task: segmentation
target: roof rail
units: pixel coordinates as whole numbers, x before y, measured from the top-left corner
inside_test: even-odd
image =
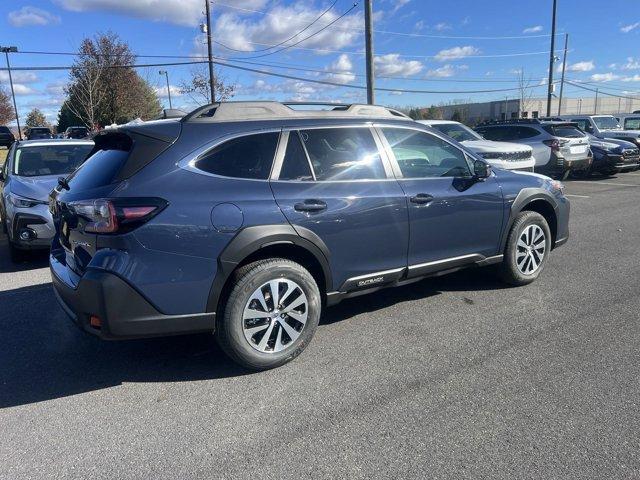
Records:
[[[219,102],[206,105],[196,109],[182,118],[182,122],[210,122],[256,120],[264,120],[294,118],[334,118],[363,116],[372,117],[390,117],[411,118],[401,112],[382,106],[375,105],[311,102],[289,102],[283,103],[272,101],[235,101],[231,102]],[[326,106],[332,108],[323,110],[317,109],[309,109],[303,110],[291,108],[291,106]]]
[[[490,120],[480,123],[476,126],[495,125],[519,124],[540,124],[542,120],[535,118],[528,119],[526,118],[520,118],[516,119],[496,120]]]

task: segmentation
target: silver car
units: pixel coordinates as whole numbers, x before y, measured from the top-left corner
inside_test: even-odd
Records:
[[[589,171],[592,161],[592,154],[586,134],[569,122],[564,121],[543,121],[535,119],[522,119],[502,122],[492,122],[480,125],[475,128],[484,138],[495,141],[515,142],[530,145],[533,149],[533,155],[535,159],[535,171],[550,176],[558,178],[566,178],[572,171]]]
[[[93,140],[51,140],[17,141],[10,149],[0,175],[0,212],[4,232],[7,234],[12,257],[15,261],[23,251],[49,247],[55,231],[48,205],[48,195],[57,184],[59,177],[65,177],[83,163],[93,148]]]

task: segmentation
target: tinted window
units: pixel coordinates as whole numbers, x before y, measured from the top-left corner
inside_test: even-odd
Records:
[[[581,138],[586,135],[576,128],[576,127],[564,125],[554,126],[550,125],[543,127],[546,131],[552,135],[560,137],[571,138]]]
[[[81,167],[70,176],[68,181],[71,188],[75,190],[86,190],[113,183],[116,175],[119,171],[126,161],[129,155],[128,151],[112,149],[100,150],[95,153],[84,162]]]
[[[514,130],[513,135],[511,138],[516,139],[523,139],[532,138],[539,135],[540,133],[539,131],[533,128],[527,127],[510,127]]]
[[[302,145],[298,131],[290,132],[286,151],[279,177],[280,180],[291,180],[306,181],[313,180],[313,177],[307,156]]]
[[[13,173],[20,176],[66,175],[73,171],[84,162],[93,147],[91,144],[83,145],[71,145],[61,144],[59,145],[37,146],[25,146],[17,149],[15,154],[13,166]]]
[[[383,128],[383,132],[392,149],[404,178],[448,177],[470,176],[470,169],[464,153],[458,148],[434,135],[419,131],[409,129]]]
[[[278,140],[279,133],[265,133],[244,136],[227,141],[213,149],[196,162],[196,168],[213,174],[230,177],[252,179],[267,179],[269,176]]]
[[[571,121],[577,124],[579,128],[585,131],[588,131],[590,127],[590,124],[588,120],[584,119],[572,119]]]
[[[348,180],[379,179],[386,178],[386,176],[376,144],[371,133],[368,128],[334,128],[332,129],[315,129],[300,131],[300,135],[310,159],[317,180]]]
[[[631,130],[640,130],[640,117],[634,117],[632,118],[626,118],[624,121],[624,129]]]

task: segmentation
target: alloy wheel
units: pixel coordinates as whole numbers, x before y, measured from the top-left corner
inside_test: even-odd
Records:
[[[301,334],[306,324],[308,312],[308,301],[304,292],[296,282],[282,278],[278,278],[265,283],[255,290],[245,305],[242,322],[244,337],[253,348],[263,353],[277,353],[289,348]]]
[[[546,252],[546,238],[543,229],[539,226],[534,224],[525,228],[518,239],[516,251],[516,261],[518,269],[523,275],[533,275],[541,266]]]

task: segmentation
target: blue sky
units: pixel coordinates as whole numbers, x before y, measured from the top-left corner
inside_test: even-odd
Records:
[[[533,88],[547,77],[551,0],[374,0],[376,69],[378,87],[393,90],[377,92],[378,104],[426,106],[456,100],[484,101],[518,95],[517,72],[521,69]],[[214,54],[235,64],[264,71],[339,84],[328,86],[222,67],[218,69],[227,82],[236,85],[236,99],[314,100],[355,102],[364,100],[365,92],[349,86],[364,85],[363,1],[335,23],[297,46],[275,53],[272,47],[302,30],[333,4],[333,0],[224,0],[212,2],[213,20]],[[207,52],[198,26],[203,20],[204,0],[41,0],[19,1],[1,0],[0,5],[0,31],[3,45],[16,45],[22,51],[75,52],[83,38],[108,29],[116,32],[139,56],[137,63],[186,62]],[[559,0],[557,31],[570,33],[567,77],[615,94],[631,95],[640,90],[640,0],[609,0],[604,7],[594,0]],[[68,73],[64,71],[15,71],[14,76],[21,118],[33,107],[40,107],[52,121],[56,119]],[[12,66],[64,66],[73,63],[70,55],[12,54]],[[352,0],[339,0],[312,26],[283,45],[288,45],[317,32],[354,6]],[[187,78],[194,66],[168,66],[174,105],[190,109],[196,104],[193,99],[178,92],[181,80]],[[157,88],[163,103],[167,104],[165,81],[158,74],[159,66],[138,69]],[[591,93],[569,85],[565,90],[567,96],[586,97]],[[147,58],[143,55],[173,55],[180,58],[169,59]],[[409,93],[401,90],[422,90],[460,93]],[[0,71],[0,82],[8,88],[6,72]],[[509,91],[474,93],[468,91],[510,89]],[[539,86],[533,92],[543,96],[547,87]],[[556,48],[562,49],[563,37],[558,37]]]

